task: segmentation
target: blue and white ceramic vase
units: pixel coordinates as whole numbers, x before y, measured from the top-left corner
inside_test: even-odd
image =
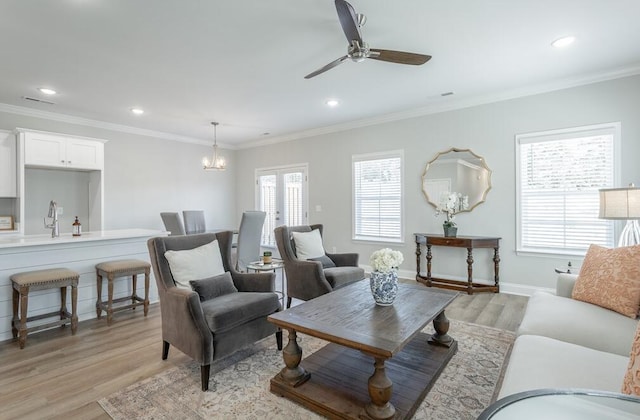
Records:
[[[397,295],[398,289],[398,276],[397,272],[394,268],[392,271],[386,272],[372,271],[370,279],[370,286],[372,294],[376,304],[382,306],[388,306],[392,305]]]

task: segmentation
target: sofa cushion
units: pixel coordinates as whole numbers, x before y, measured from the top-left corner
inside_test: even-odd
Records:
[[[236,288],[232,278],[230,272],[225,272],[223,274],[205,279],[199,280],[193,280],[189,282],[192,288],[199,296],[201,302],[220,296],[232,293],[238,292],[237,288]]]
[[[309,232],[292,232],[293,240],[295,247],[296,256],[298,260],[307,260],[311,258],[317,258],[325,255],[325,251],[323,246],[322,239],[320,232],[317,228]]]
[[[340,267],[327,268],[323,271],[326,279],[334,290],[335,289],[342,287],[364,278],[364,269],[359,267],[344,266]]]
[[[331,258],[330,258],[326,255],[322,255],[322,256],[314,258],[310,258],[307,260],[312,261],[318,261],[322,263],[323,269],[329,268],[336,267],[336,265]]]
[[[622,392],[626,394],[640,396],[640,324],[637,329],[630,354],[630,358],[625,376],[623,381]]]
[[[274,293],[254,292],[239,292],[224,295],[219,297],[202,302],[202,308],[205,319],[210,329],[214,334],[224,332],[258,318],[267,316],[277,311],[280,307],[278,296]]]
[[[170,250],[165,252],[165,258],[167,259],[172,276],[177,287],[192,290],[188,281],[204,279],[219,275],[225,272],[218,242],[219,241],[215,240],[207,244],[188,250]]]
[[[615,392],[619,392],[628,363],[630,358],[615,354],[604,352],[542,336],[526,335],[517,336],[507,367],[498,398],[519,392],[542,388],[584,388]]]
[[[615,311],[635,319],[640,308],[640,245],[634,246],[609,249],[595,245],[591,245],[586,255],[571,296],[575,299],[595,304]]]
[[[541,335],[602,351],[610,352],[623,356],[628,356],[636,327],[639,322],[618,313],[592,304],[554,295],[546,292],[536,292],[529,300],[522,322],[517,332],[518,335]]]

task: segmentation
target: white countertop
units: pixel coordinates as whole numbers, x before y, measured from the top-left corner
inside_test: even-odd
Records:
[[[78,237],[74,237],[71,233],[65,233],[56,238],[52,238],[50,234],[38,235],[29,235],[0,237],[0,249],[5,248],[25,247],[29,246],[50,245],[109,240],[159,236],[167,236],[168,232],[160,230],[144,229],[121,229],[117,230],[111,230],[87,232]]]

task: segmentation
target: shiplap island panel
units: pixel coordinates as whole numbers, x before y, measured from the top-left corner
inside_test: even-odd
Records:
[[[146,242],[150,237],[166,235],[164,231],[143,229],[123,229],[82,233],[81,237],[74,237],[70,234],[63,234],[57,238],[53,238],[49,235],[33,235],[9,237],[0,237],[0,340],[11,339],[12,299],[12,290],[10,278],[13,273],[57,267],[66,267],[80,273],[78,292],[78,315],[80,320],[96,318],[95,304],[97,299],[95,265],[100,262],[109,260],[134,258],[149,261],[149,256]],[[60,293],[58,289],[54,289],[29,293],[29,315],[36,315],[57,310],[60,306]],[[132,294],[130,281],[121,280],[114,283],[114,299]],[[150,299],[153,303],[158,300],[157,286],[152,278],[150,285]],[[144,295],[144,282],[138,282],[137,291],[139,295]]]

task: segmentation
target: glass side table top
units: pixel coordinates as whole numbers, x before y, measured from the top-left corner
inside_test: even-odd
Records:
[[[263,262],[259,261],[252,262],[247,265],[247,269],[258,271],[270,271],[282,268],[285,266],[281,260],[274,260],[269,264],[264,264]]]
[[[514,394],[498,400],[482,412],[477,420],[530,420],[534,419],[555,420],[623,420],[640,419],[640,397],[608,392],[576,389],[541,389]]]

